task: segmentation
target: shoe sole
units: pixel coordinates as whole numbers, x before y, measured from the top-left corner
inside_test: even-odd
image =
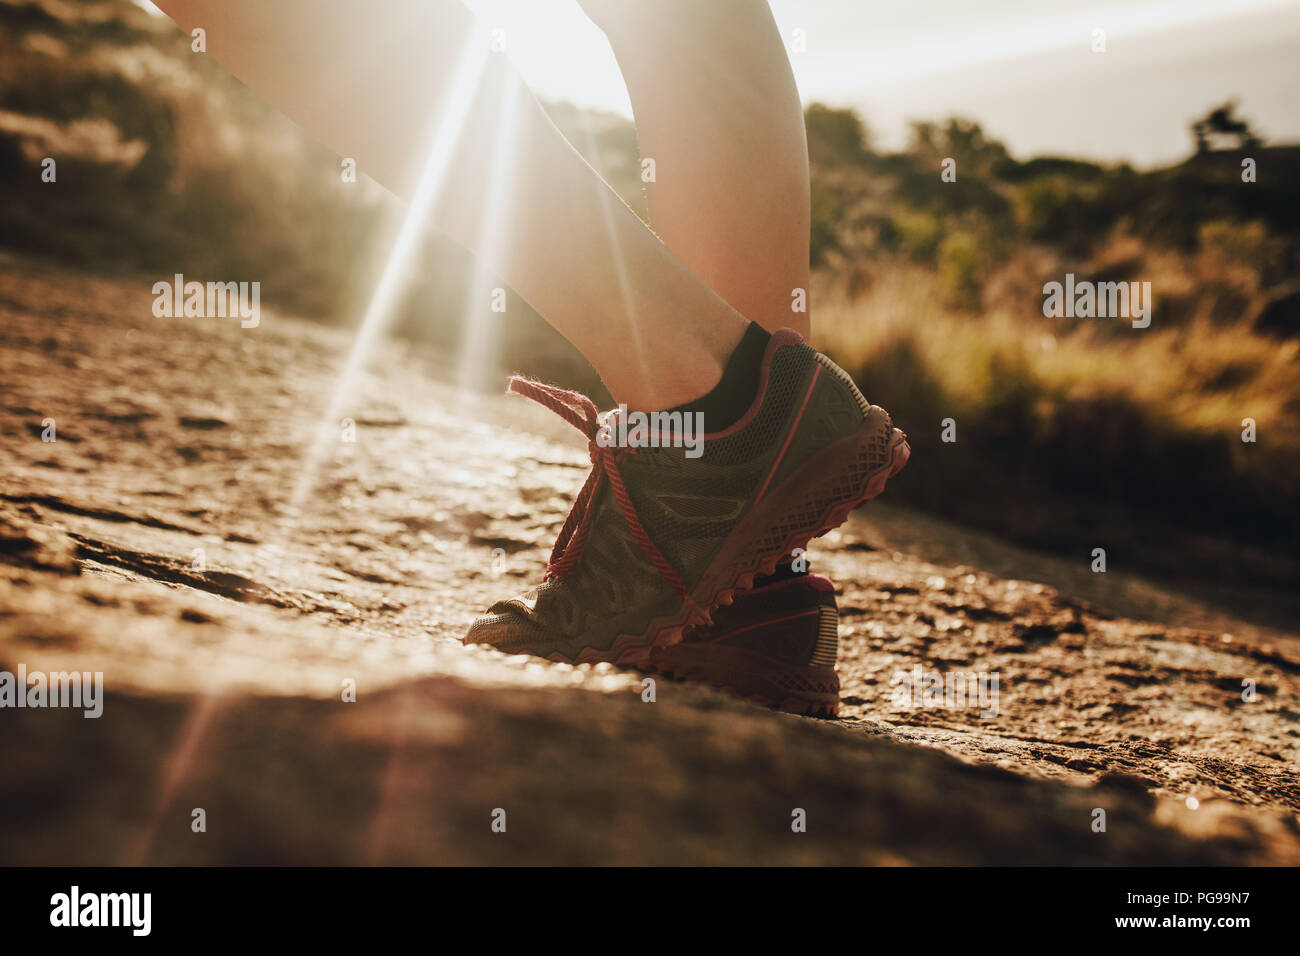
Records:
[[[872,404],[862,425],[853,433],[817,453],[777,487],[771,488],[732,532],[678,612],[651,620],[642,632],[619,635],[607,649],[585,648],[574,657],[558,652],[548,655],[550,660],[568,663],[612,661],[623,666],[649,669],[651,649],[679,644],[686,628],[710,621],[708,610],[720,604],[730,604],[735,591],[751,589],[755,576],[773,573],[779,558],[844,523],[852,510],[882,493],[888,480],[905,466],[911,454],[904,432],[893,427],[887,411]]]
[[[663,677],[708,685],[771,708],[798,715],[829,719],[838,716],[840,683],[835,668],[792,665],[745,648],[713,644],[681,644],[653,650],[649,669]]]

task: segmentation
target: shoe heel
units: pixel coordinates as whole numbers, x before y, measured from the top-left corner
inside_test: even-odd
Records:
[[[814,357],[845,389],[853,399],[861,412],[864,419],[868,417],[871,407],[870,403],[858,388],[852,377],[827,356],[817,351]]]
[[[888,478],[901,469],[911,453],[904,434],[893,427],[885,410],[870,405],[867,418],[853,434],[824,449],[776,488],[742,520],[735,549],[723,549],[704,576],[692,597],[698,605],[713,607],[725,593],[751,587],[756,575],[772,573],[781,556],[845,522],[850,511],[883,491]]]

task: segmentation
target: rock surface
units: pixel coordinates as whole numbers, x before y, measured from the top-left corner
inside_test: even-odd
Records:
[[[0,709],[0,863],[566,863],[1243,864],[1300,862],[1300,643],[1293,635],[1236,621],[1133,579],[1035,556],[876,502],[812,547],[813,565],[841,588],[843,718],[830,723],[779,715],[702,687],[660,682],[645,703],[641,676],[602,666],[577,668],[460,646],[459,637],[480,608],[535,581],[587,464],[579,439],[556,418],[515,398],[467,399],[450,386],[447,361],[394,344],[379,345],[349,390],[338,385],[354,335],[271,314],[247,331],[230,319],[154,319],[148,279],[111,281],[0,261],[0,671],[103,671],[107,699],[98,720],[71,709]],[[979,706],[913,706],[898,697],[897,675],[925,672],[997,674],[997,714],[982,717]],[[806,815],[806,833],[791,832],[797,809]]]

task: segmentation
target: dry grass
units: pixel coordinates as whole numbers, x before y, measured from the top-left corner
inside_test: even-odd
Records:
[[[867,290],[852,298],[841,283],[823,276],[814,312],[818,342],[859,379],[871,399],[887,406],[910,435],[928,474],[912,475],[898,486],[918,503],[1004,526],[1005,512],[1022,507],[1018,495],[1065,492],[1076,507],[1091,496],[1120,525],[1137,512],[1184,527],[1225,532],[1244,540],[1280,540],[1299,518],[1296,476],[1300,473],[1300,343],[1263,338],[1241,323],[1226,324],[1213,318],[1208,301],[1194,305],[1193,315],[1175,325],[1161,324],[1159,276],[1153,284],[1156,303],[1150,328],[1134,329],[1121,320],[1083,319],[1070,327],[1041,316],[1041,295],[972,314],[949,307],[941,278],[931,269],[898,262],[875,268]],[[1069,543],[1070,536],[1046,531],[1041,517],[1027,520],[1026,536]],[[957,444],[940,442],[941,420],[957,421]],[[1244,419],[1256,422],[1257,442],[1241,441]]]

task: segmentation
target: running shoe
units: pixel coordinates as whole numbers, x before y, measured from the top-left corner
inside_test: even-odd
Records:
[[[709,623],[711,610],[774,569],[780,557],[843,523],[852,509],[880,493],[911,455],[909,445],[886,411],[868,403],[846,373],[789,329],[773,334],[762,359],[758,391],[746,413],[730,427],[706,435],[696,458],[656,433],[619,445],[605,439],[627,431],[618,427],[619,410],[602,417],[587,396],[515,376],[508,389],[552,409],[587,437],[592,468],[560,531],[541,585],[521,597],[498,602],[470,626],[465,641],[569,663],[608,661],[635,667],[650,665],[651,649],[678,643],[687,627]]]

